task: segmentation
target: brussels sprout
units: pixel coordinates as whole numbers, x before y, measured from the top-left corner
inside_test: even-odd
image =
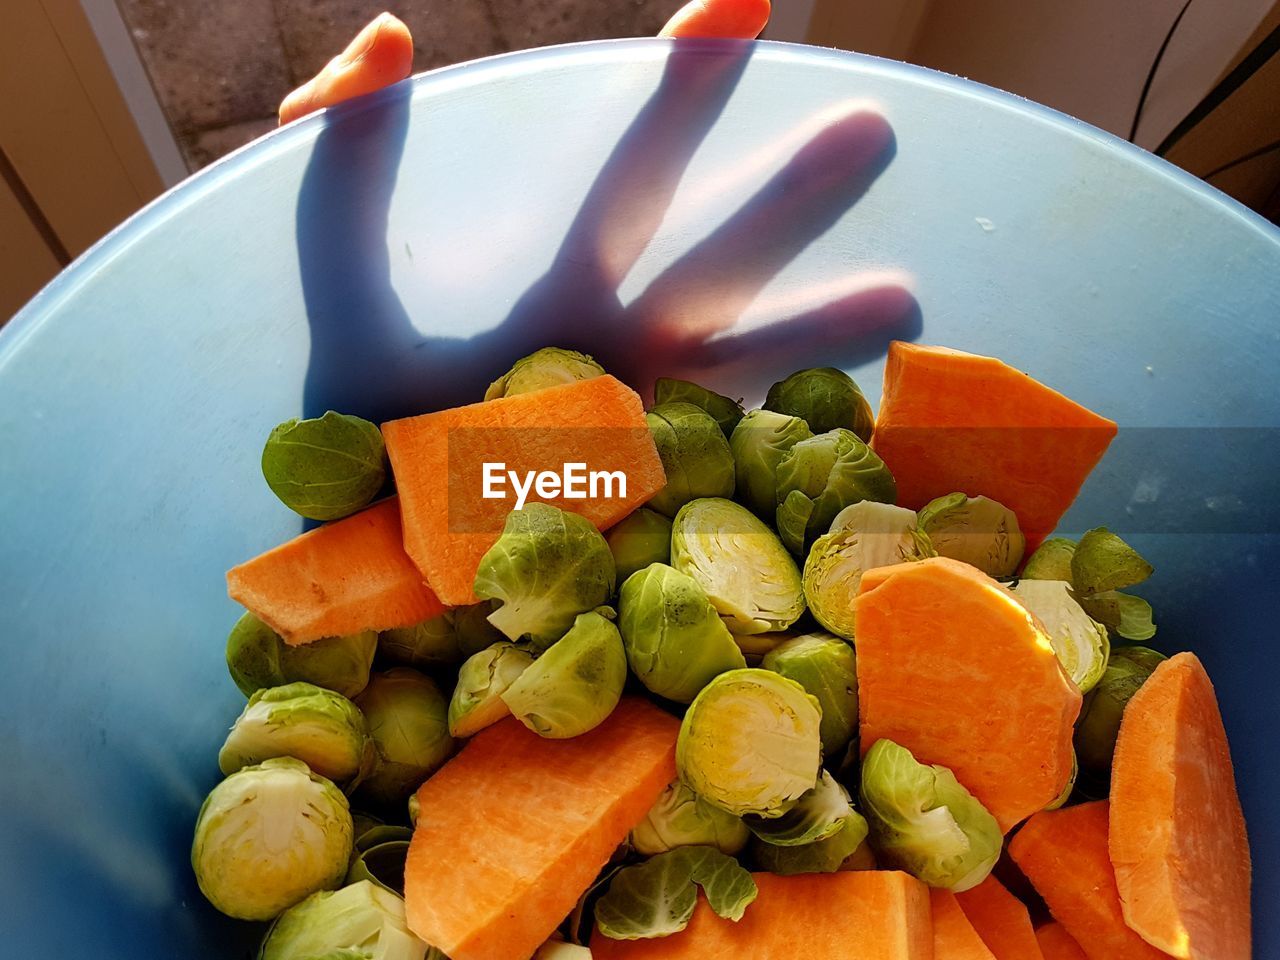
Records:
[[[735,497],[761,518],[773,523],[777,506],[776,475],[779,463],[795,444],[812,437],[813,433],[803,419],[765,410],[756,410],[747,413],[731,433],[730,442],[735,464]]]
[[[397,663],[422,668],[455,664],[503,639],[503,634],[487,620],[494,607],[490,602],[485,602],[449,609],[414,626],[383,631],[378,636],[378,650],[389,659]]]
[[[670,519],[650,509],[640,508],[629,515],[608,532],[606,539],[614,559],[617,580],[620,584],[633,573],[653,563],[669,563],[672,524]]]
[[[366,733],[365,719],[354,703],[338,694],[303,682],[255,691],[232,728],[219,754],[219,766],[224,776],[274,757],[291,756],[303,761],[315,772],[339,784],[348,783],[370,767],[374,759],[373,745]]]
[[[502,602],[487,618],[510,640],[525,638],[542,650],[565,634],[578,616],[608,602],[616,586],[614,562],[606,540],[589,520],[545,503],[532,503],[508,515],[500,539],[482,556],[473,587],[479,597]]]
[[[575,944],[571,944],[561,940],[550,940],[542,945],[531,960],[592,960],[592,953],[589,947]]]
[[[408,818],[410,825],[416,827],[417,822],[420,810],[420,803],[416,792],[409,797],[407,804]]]
[[[690,403],[676,402],[656,406],[645,415],[666,475],[666,486],[649,500],[648,505],[660,513],[673,517],[685,503],[700,497],[727,497],[733,494],[735,483],[734,459],[727,440],[716,421],[707,412]]]
[[[848,819],[857,815],[852,806],[848,792],[825,770],[821,770],[817,785],[802,795],[790,809],[776,817],[767,818],[756,815],[745,815],[743,821],[754,836],[769,843],[780,846],[801,846],[827,839],[840,832]]]
[[[750,832],[741,819],[701,799],[677,779],[668,786],[643,820],[631,831],[630,842],[635,851],[646,856],[660,854],[682,846],[711,846],[732,857],[746,846]]]
[[[861,577],[866,570],[888,565],[918,560],[935,555],[929,538],[917,529],[917,515],[908,509],[872,501],[863,501],[844,508],[836,517],[829,532],[817,538],[805,559],[802,581],[806,600],[815,618],[830,631],[849,640],[854,639],[854,600],[858,593]]]
[[[855,381],[842,371],[834,368],[813,368],[799,371],[772,385],[767,394],[763,408],[804,419],[814,433],[822,433],[839,428],[849,429],[864,441],[869,441],[874,427],[874,418],[870,406]]]
[[[798,443],[784,456],[777,469],[777,527],[781,539],[794,554],[802,555],[818,536],[828,531],[836,515],[845,507],[866,500],[892,504],[897,499],[896,483],[881,459],[850,429],[835,429]]]
[[[1087,692],[1099,681],[1106,666],[1110,650],[1109,636],[1106,628],[1089,617],[1072,595],[1070,584],[1053,580],[1021,580],[1010,588],[1017,598],[1043,624],[1055,652],[1064,669],[1082,693]]]
[[[1038,547],[1027,561],[1021,574],[1021,579],[1056,580],[1071,582],[1071,562],[1076,546],[1075,540],[1057,537],[1046,540]]]
[[[353,823],[346,797],[331,781],[311,772],[304,762],[291,758],[275,758],[231,774],[211,791],[198,813],[190,859],[201,891],[215,908],[237,919],[269,920],[318,890],[334,888],[345,876],[353,841]]]
[[[863,759],[861,778],[862,805],[869,822],[871,841],[877,854],[888,864],[907,871],[929,885],[961,892],[979,884],[991,871],[1001,853],[1003,837],[996,820],[974,796],[958,782],[948,767],[919,764],[910,751],[886,739],[875,742]]]
[[[799,683],[819,704],[822,716],[820,729],[824,757],[840,758],[858,727],[858,701],[855,650],[847,643],[821,631],[798,636],[785,642],[763,657],[761,666]]]
[[[468,737],[511,714],[502,696],[511,685],[534,661],[530,653],[508,642],[499,642],[467,659],[462,665],[448,708],[448,728],[453,737]]]
[[[412,828],[398,825],[378,824],[362,830],[357,825],[354,848],[356,853],[363,853],[382,845],[394,842],[408,842],[412,837]]]
[[[281,915],[269,930],[258,955],[258,960],[336,960],[364,958],[368,960],[424,960],[428,949],[408,928],[403,900],[398,896],[368,881],[360,881],[333,892],[316,892]]]
[[[1073,749],[1073,759],[1071,772],[1067,782],[1058,796],[1043,809],[1049,811],[1059,809],[1066,805],[1074,790],[1079,773],[1079,766],[1078,759]]]
[[[728,500],[711,498],[692,501],[679,511],[672,528],[672,566],[696,580],[731,632],[743,634],[774,632],[787,628],[804,613],[805,603],[800,574],[796,564],[771,529],[743,507]]]
[[[372,882],[384,889],[403,896],[404,886],[404,874],[410,840],[406,838],[386,841],[364,849],[357,849],[346,874],[345,883],[352,884],[364,881]]]
[[[829,838],[812,843],[796,846],[779,846],[753,837],[750,846],[751,857],[759,868],[771,873],[783,876],[811,873],[830,873],[849,868],[848,864],[859,852],[868,850],[865,841],[869,831],[867,820],[855,811],[844,822],[840,830]],[[859,864],[854,868],[867,869]]]
[[[786,812],[817,783],[821,753],[819,704],[797,683],[767,670],[747,668],[721,674],[704,688],[687,711],[680,729],[677,745],[677,766],[681,780],[702,798],[737,816],[752,814],[773,818]]]
[[[484,396],[485,401],[507,397],[594,378],[605,375],[605,371],[591,356],[572,350],[546,346],[517,361],[507,373],[489,385]]]
[[[280,424],[271,431],[262,453],[261,464],[264,476],[270,488],[287,507],[306,518],[323,521],[339,519],[354,513],[369,504],[382,488],[386,478],[386,454],[383,438],[377,425],[360,418],[328,411],[321,418],[304,420],[291,419]]]
[[[779,646],[798,635],[791,631],[779,631],[759,634],[733,634],[733,639],[740,649],[749,665],[758,665],[763,657]]]
[[[1088,596],[1122,589],[1140,583],[1152,575],[1153,567],[1124,541],[1103,526],[1087,532],[1078,543],[1071,559],[1071,583],[1081,596]]]
[[[726,438],[730,436],[734,429],[744,416],[743,408],[740,402],[716,393],[689,381],[669,378],[658,378],[654,384],[655,407],[674,402],[683,402],[693,404],[708,413],[717,422]]]
[[[630,668],[653,694],[687,704],[716,675],[745,665],[745,660],[705,593],[694,579],[664,564],[653,564],[632,575],[624,582],[619,597],[619,627]]]
[[[1129,701],[1150,675],[1163,656],[1146,648],[1130,648],[1116,649],[1096,686],[1085,697],[1075,731],[1074,744],[1080,771],[1093,781],[1105,784],[1109,779],[1116,741],[1123,713]]]
[[[596,921],[600,933],[612,939],[629,940],[663,937],[683,930],[691,920],[697,900],[697,887],[701,887],[708,904],[717,915],[733,921],[740,920],[757,895],[755,880],[736,861],[715,849],[707,846],[687,846],[653,857],[641,864],[623,868],[611,880],[608,891],[596,904]]]
[[[1015,514],[1002,504],[983,496],[970,498],[961,492],[934,499],[918,512],[918,526],[929,538],[938,555],[970,564],[994,578],[1010,577],[1017,570],[1022,560],[1026,544]]]
[[[501,696],[509,709],[527,727],[543,737],[555,739],[572,738],[595,728],[607,718],[619,702],[627,676],[627,661],[619,631],[610,620],[595,612],[578,615],[570,630],[522,672]]]
[[[301,646],[290,646],[277,634],[251,613],[246,612],[234,626],[228,638],[226,656],[229,671],[238,688],[247,696],[260,689],[304,681],[336,692],[352,699],[365,688],[377,646],[377,633],[368,631],[344,637],[324,638]]]
[[[404,804],[409,795],[449,758],[454,748],[447,721],[447,702],[435,683],[425,676],[409,668],[398,667],[373,676],[369,685],[356,702],[365,715],[370,736],[375,743],[378,761],[374,770],[360,785],[361,792],[376,802],[387,806]]]
[[[1081,596],[1078,601],[1087,614],[1126,640],[1143,641],[1151,639],[1156,633],[1152,610],[1149,603],[1140,597],[1117,591],[1108,591],[1087,596]]]

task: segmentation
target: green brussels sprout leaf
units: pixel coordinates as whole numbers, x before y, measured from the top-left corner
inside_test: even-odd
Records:
[[[856,658],[854,649],[850,644],[820,631],[800,635],[786,641],[764,656],[761,666],[797,682],[818,701],[822,715],[820,728],[824,757],[834,758],[842,756],[857,729],[858,719],[858,704]]]
[[[918,530],[916,514],[908,509],[872,501],[863,501],[845,508],[835,517],[828,532],[817,538],[804,562],[802,583],[809,608],[819,623],[835,634],[849,640],[854,640],[854,603],[863,573],[869,569],[923,559],[935,555],[928,536]]]
[[[902,869],[929,885],[961,892],[979,884],[990,873],[1001,853],[1003,837],[996,820],[974,796],[958,782],[948,767],[919,764],[910,751],[888,740],[878,740],[864,756],[861,774],[862,806],[869,823],[871,842],[877,854],[890,864]]]
[[[744,415],[743,407],[740,402],[713,392],[689,381],[669,378],[658,378],[654,385],[655,407],[674,402],[690,403],[702,409],[715,419],[725,436],[729,437]]]
[[[1080,770],[1094,783],[1105,784],[1109,779],[1115,745],[1123,713],[1129,701],[1163,659],[1162,655],[1146,648],[1116,648],[1097,685],[1085,697],[1075,731],[1074,746]]]
[[[366,880],[403,897],[405,865],[409,848],[409,838],[397,840],[389,840],[362,850],[357,848],[347,873],[345,883],[350,884]]]
[[[507,373],[489,385],[484,396],[485,401],[493,400],[603,376],[606,372],[591,356],[572,350],[554,347],[544,347],[517,361]]]
[[[303,682],[255,691],[234,724],[218,756],[219,766],[224,776],[274,757],[291,756],[303,761],[315,772],[339,784],[347,784],[370,771],[375,760],[373,741],[367,736],[365,718],[354,703],[337,693]]]
[[[932,501],[918,512],[918,528],[927,535],[938,555],[971,564],[994,578],[1010,577],[1018,568],[1024,555],[1026,542],[1014,513],[998,502],[982,496],[971,498],[962,493],[955,493]]]
[[[377,646],[377,633],[368,631],[344,637],[323,638],[304,645],[291,646],[252,613],[246,612],[234,626],[228,637],[226,656],[229,671],[238,688],[247,696],[260,689],[305,681],[352,699],[366,687]]]
[[[525,637],[542,650],[568,632],[578,614],[588,612],[607,602],[615,590],[615,565],[606,540],[589,520],[551,505],[535,502],[509,514],[500,537],[481,559],[474,583],[476,596],[502,602],[487,619],[512,641]]]
[[[377,804],[397,807],[452,755],[455,744],[449,732],[447,702],[436,684],[427,677],[409,668],[398,667],[373,676],[369,685],[356,702],[365,715],[369,733],[376,746],[377,765],[360,785],[361,794]]]
[[[766,818],[755,815],[744,816],[743,821],[752,834],[765,842],[780,846],[800,846],[827,839],[840,832],[848,819],[855,815],[848,792],[824,769],[816,786],[801,796],[791,808],[777,817]]]
[[[620,870],[613,878],[606,893],[596,905],[596,922],[602,935],[619,940],[647,939],[667,936],[685,929],[691,919],[697,900],[697,887],[701,887],[712,910],[719,916],[734,921],[740,920],[758,893],[752,876],[732,858],[711,847],[686,846],[651,858],[643,863]]]
[[[715,675],[745,666],[745,659],[704,591],[694,579],[664,564],[654,563],[629,577],[620,591],[618,625],[629,665],[638,679],[652,692],[667,699],[688,704]]]
[[[1126,660],[1140,667],[1149,674],[1153,672],[1160,663],[1167,659],[1166,655],[1148,647],[1135,644],[1114,647],[1111,654],[1111,662],[1116,663]]]
[[[607,718],[619,702],[627,675],[627,659],[618,629],[610,620],[595,611],[579,615],[568,632],[524,670],[501,695],[509,710],[526,726],[541,736],[556,739],[575,737],[595,728]]]
[[[779,463],[796,443],[812,437],[813,433],[803,419],[765,410],[747,412],[729,437],[735,465],[735,498],[763,520],[773,523],[777,507],[776,476]]]
[[[1076,549],[1076,542],[1066,538],[1050,538],[1042,543],[1027,561],[1021,575],[1021,579],[1054,580],[1072,582],[1072,558]]]
[[[727,497],[733,494],[735,487],[735,467],[732,451],[720,427],[710,414],[691,403],[675,402],[656,406],[645,415],[665,471],[666,485],[647,503],[651,508],[670,518],[685,504],[700,497]]]
[[[248,920],[269,920],[316,891],[337,887],[345,875],[353,845],[354,826],[346,796],[329,780],[312,772],[303,761],[287,757],[270,759],[232,774],[211,790],[198,813],[190,858],[200,889],[213,906],[228,916]]]
[[[1122,589],[1142,582],[1152,575],[1153,567],[1118,536],[1102,526],[1086,533],[1078,543],[1071,560],[1071,581],[1077,594],[1084,597]]]
[[[740,852],[748,842],[749,831],[741,819],[701,799],[678,779],[666,788],[644,819],[631,831],[630,842],[635,851],[648,857],[685,846],[710,846],[732,857]]]
[[[404,904],[399,896],[367,880],[361,880],[336,891],[315,893],[280,916],[268,931],[258,954],[258,960],[430,960],[434,952],[409,932]]]
[[[345,517],[367,506],[380,491],[386,479],[386,452],[381,432],[375,424],[360,418],[329,411],[317,419],[284,421],[272,430],[264,448],[261,461],[262,470],[269,487],[287,507],[306,518],[323,521]]]
[[[1111,651],[1107,628],[1090,617],[1072,595],[1069,583],[1052,580],[1021,580],[1010,588],[1022,605],[1041,621],[1056,655],[1065,670],[1082,693],[1088,692],[1101,678]]]
[[[633,573],[655,563],[669,563],[672,524],[670,519],[650,509],[639,508],[609,530],[606,539],[614,559],[617,582],[622,583]]]
[[[696,580],[731,632],[745,634],[775,632],[790,626],[804,613],[805,603],[800,573],[794,561],[772,530],[746,509],[728,500],[707,497],[687,504],[676,516],[672,536],[672,567]]]
[[[1147,641],[1157,634],[1152,609],[1147,601],[1139,597],[1117,591],[1108,591],[1079,598],[1080,605],[1089,616],[1109,628],[1122,638],[1132,641]]]
[[[777,521],[780,537],[793,554],[802,557],[816,537],[828,531],[837,514],[847,506],[865,500],[892,504],[897,497],[896,483],[881,459],[850,429],[835,429],[795,444],[782,458],[776,472]],[[803,533],[799,530],[803,519]]]
[[[814,433],[822,433],[838,428],[848,428],[864,441],[869,441],[874,427],[874,418],[870,406],[855,381],[842,371],[834,368],[813,368],[799,371],[772,385],[768,392],[764,405],[764,409],[802,418]]]
[[[826,839],[799,846],[781,846],[754,838],[750,845],[751,856],[759,868],[771,873],[784,876],[812,873],[829,873],[838,871],[859,849],[867,838],[869,829],[866,819],[854,810],[837,833]]]
[[[768,670],[748,668],[720,674],[699,693],[684,716],[677,741],[677,767],[681,780],[703,799],[735,815],[781,816],[818,782],[821,753],[820,727],[821,713],[818,702],[797,683]]]
[[[469,737],[511,713],[502,696],[519,677],[534,661],[529,652],[503,640],[467,659],[460,668],[458,677],[447,711],[449,732],[455,737]]]

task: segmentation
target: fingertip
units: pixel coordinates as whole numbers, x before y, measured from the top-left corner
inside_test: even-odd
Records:
[[[680,38],[716,38],[753,39],[759,36],[767,24],[771,11],[771,0],[691,0],[672,17],[659,33],[659,37]]]

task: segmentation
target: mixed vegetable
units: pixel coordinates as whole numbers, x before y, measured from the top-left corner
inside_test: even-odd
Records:
[[[473,405],[377,426],[336,412],[272,429],[261,458],[267,485],[292,511],[327,524],[228,572],[229,593],[248,609],[227,638],[227,667],[248,701],[217,756],[224,777],[199,809],[191,858],[200,889],[217,910],[242,920],[270,920],[259,960],[593,960],[730,955],[836,957],[853,936],[871,956],[1203,957],[1224,960],[1249,957],[1249,851],[1213,690],[1194,655],[1155,652],[1152,608],[1131,590],[1154,572],[1137,551],[1104,527],[1073,540],[1049,536],[1105,449],[1116,426],[994,359],[895,343],[878,418],[853,380],[835,368],[800,370],[774,385],[758,411],[687,380],[658,379],[651,408],[583,353],[548,347],[518,361]],[[482,467],[495,460],[531,493],[520,508],[480,493]],[[996,879],[1020,867],[1055,919],[1043,923]],[[567,464],[579,461],[610,488],[571,494]],[[567,465],[559,486],[532,472]],[[1206,910],[1211,882],[1226,894]]]

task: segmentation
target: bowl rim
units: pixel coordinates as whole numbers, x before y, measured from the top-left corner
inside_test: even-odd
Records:
[[[315,135],[333,119],[353,116],[397,98],[415,98],[421,91],[438,86],[483,82],[489,73],[539,71],[576,59],[626,60],[668,52],[678,43],[686,48],[722,49],[731,45],[752,47],[752,54],[880,77],[933,89],[1015,114],[1072,139],[1103,147],[1113,158],[1139,168],[1201,202],[1210,205],[1280,248],[1280,227],[1193,174],[1109,132],[1056,109],[996,87],[934,69],[857,52],[777,40],[680,39],[644,37],[584,41],[516,50],[431,69],[349,102],[325,108],[273,130],[200,169],[141,207],[85,250],[20,308],[0,329],[0,375],[22,345],[56,309],[61,301],[161,218],[177,214],[189,201],[220,186],[221,182],[301,140]]]

